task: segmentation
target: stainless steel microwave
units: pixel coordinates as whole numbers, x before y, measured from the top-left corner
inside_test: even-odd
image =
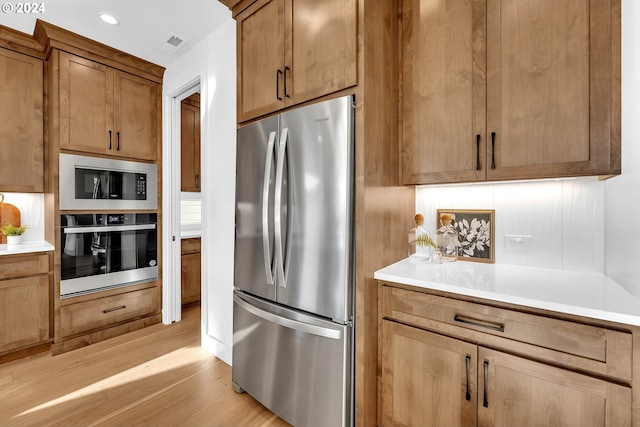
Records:
[[[64,154],[60,154],[59,159],[60,210],[115,210],[119,209],[132,210],[157,210],[157,166],[153,164],[104,158]]]

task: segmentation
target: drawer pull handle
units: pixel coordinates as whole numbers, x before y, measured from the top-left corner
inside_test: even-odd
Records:
[[[471,400],[471,395],[469,385],[469,378],[470,368],[471,356],[467,354],[466,359],[466,400],[469,401]]]
[[[126,306],[124,305],[116,307],[115,307],[101,311],[105,314],[116,311],[121,310],[126,308]]]
[[[483,385],[483,407],[488,408],[489,404],[487,396],[487,389],[488,371],[489,363],[488,361],[484,361],[483,366],[483,380],[484,378]]]
[[[485,328],[493,330],[500,332],[504,332],[504,324],[492,324],[479,321],[466,318],[456,314],[454,316],[454,321],[471,325]]]

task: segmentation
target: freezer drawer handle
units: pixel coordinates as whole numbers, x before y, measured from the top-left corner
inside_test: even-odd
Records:
[[[322,327],[282,317],[273,314],[258,308],[250,304],[235,295],[234,300],[240,307],[249,312],[270,322],[301,332],[327,338],[339,340],[341,339],[341,331]]]

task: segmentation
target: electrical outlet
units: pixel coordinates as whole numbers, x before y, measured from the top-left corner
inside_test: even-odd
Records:
[[[525,249],[531,246],[533,237],[529,235],[504,235],[504,239],[505,247],[509,249]]]

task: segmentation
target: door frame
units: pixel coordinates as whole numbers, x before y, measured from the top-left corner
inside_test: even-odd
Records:
[[[163,265],[162,272],[162,323],[169,324],[181,320],[181,254],[180,221],[181,169],[181,101],[195,93],[201,93],[202,98],[203,89],[200,75],[164,98],[164,112],[165,134],[171,137],[163,139],[163,161],[162,176],[163,184],[162,223]],[[206,135],[206,124],[202,117],[203,110],[201,107],[201,141],[203,141],[202,135]]]

